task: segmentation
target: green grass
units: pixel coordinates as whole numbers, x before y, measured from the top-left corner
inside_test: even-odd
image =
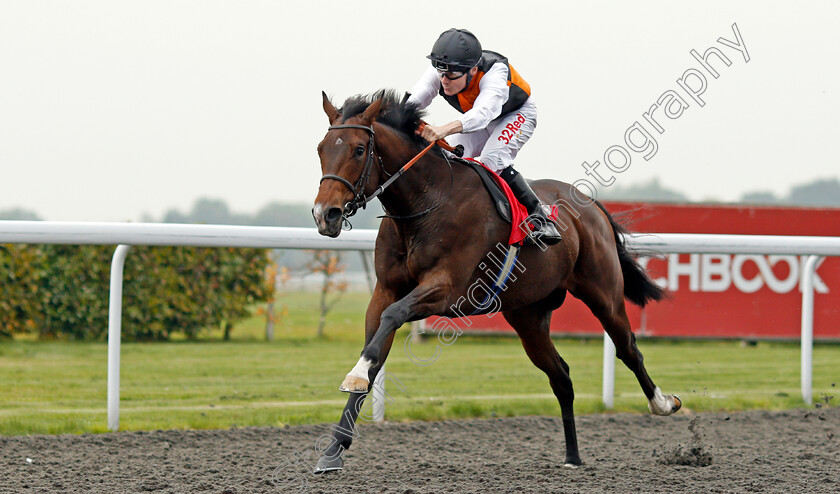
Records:
[[[273,343],[263,342],[264,320],[256,316],[234,328],[232,342],[221,342],[218,330],[199,340],[164,343],[122,343],[121,406],[120,425],[122,430],[142,430],[320,423],[337,421],[347,397],[336,390],[344,375],[356,362],[362,343],[362,319],[368,295],[361,293],[348,294],[329,315],[325,339],[315,339],[317,295],[297,293],[283,297],[291,313],[278,322]],[[386,370],[406,389],[389,382],[387,389],[394,401],[387,406],[387,419],[397,421],[560,413],[545,376],[530,363],[516,338],[494,337],[462,337],[450,346],[440,346],[440,357],[430,365],[418,366],[407,357],[403,344],[409,332],[405,328],[398,331]],[[0,341],[0,434],[105,432],[106,426],[107,344],[99,343],[21,341]],[[754,346],[743,346],[738,342],[675,342],[643,340],[639,342],[649,373],[665,392],[680,394],[686,407],[695,411],[795,408],[804,406],[799,393],[799,344],[762,342]],[[557,349],[570,365],[576,393],[576,413],[600,413],[602,345],[600,340],[556,339]],[[840,379],[840,345],[817,345],[814,350],[814,397],[834,407],[840,398],[832,399]],[[646,402],[632,373],[617,362],[615,411],[646,412]],[[411,346],[416,357],[426,359],[435,354],[437,343],[433,338]]]

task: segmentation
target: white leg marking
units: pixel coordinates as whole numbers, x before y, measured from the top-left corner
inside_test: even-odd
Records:
[[[673,411],[676,405],[676,403],[671,395],[667,396],[663,395],[659,387],[655,387],[654,397],[649,402],[648,406],[651,413],[658,415],[670,415]]]
[[[369,371],[373,365],[373,363],[368,361],[363,357],[360,357],[359,361],[347,375],[347,376],[359,378],[367,381]]]

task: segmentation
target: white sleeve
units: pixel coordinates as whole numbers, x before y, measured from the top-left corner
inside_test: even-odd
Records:
[[[430,105],[434,97],[438,95],[441,84],[437,70],[430,65],[421,77],[409,91],[410,95],[407,102],[417,104],[419,109],[424,109]]]
[[[489,123],[501,114],[502,107],[507,101],[509,97],[509,86],[507,85],[508,69],[504,63],[496,62],[479,81],[480,91],[471,109],[463,114],[459,119],[463,128],[462,132],[467,133],[486,128]]]

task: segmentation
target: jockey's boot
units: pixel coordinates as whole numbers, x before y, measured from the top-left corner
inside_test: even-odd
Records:
[[[562,237],[554,222],[546,214],[540,204],[540,201],[523,176],[516,171],[512,166],[509,166],[501,172],[500,176],[507,182],[516,198],[525,206],[530,216],[529,218],[534,226],[536,230],[529,235],[529,240],[533,241],[532,236],[539,240],[546,245],[555,245],[561,241]]]

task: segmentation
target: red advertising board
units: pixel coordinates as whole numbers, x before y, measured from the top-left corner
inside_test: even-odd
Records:
[[[754,255],[675,254],[641,260],[652,279],[667,289],[670,298],[641,309],[629,303],[627,308],[634,331],[641,336],[666,337],[762,339],[799,339],[801,324],[801,272],[806,256]],[[633,232],[782,235],[840,236],[840,209],[709,205],[691,205],[609,202],[604,205]],[[815,290],[814,338],[824,340],[840,340],[840,258],[825,258],[818,266]],[[586,307],[571,295],[552,317],[552,332],[560,334],[601,335],[602,329]],[[471,318],[472,324],[458,327],[487,331],[513,331],[500,315],[495,317],[479,316]]]

